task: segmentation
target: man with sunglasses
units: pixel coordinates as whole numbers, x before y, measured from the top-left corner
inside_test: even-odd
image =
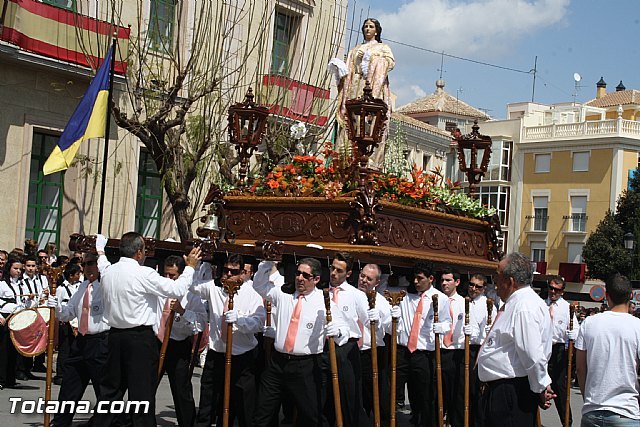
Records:
[[[240,427],[250,426],[256,398],[256,386],[255,371],[256,367],[255,350],[258,343],[255,334],[262,331],[266,315],[262,299],[254,289],[244,283],[244,260],[240,254],[230,254],[225,262],[219,284],[212,280],[196,282],[191,286],[190,291],[208,302],[209,314],[209,348],[201,377],[200,400],[195,426],[210,427],[219,416],[218,426],[222,423],[222,401],[225,381],[224,372],[228,324],[233,324],[231,389],[230,426],[236,416]],[[229,310],[229,297],[222,285],[228,281],[235,281],[242,284],[233,299],[233,309]]]
[[[575,341],[578,335],[579,329],[579,325],[577,319],[574,314],[574,329],[569,331],[570,305],[563,297],[566,285],[564,279],[560,276],[555,276],[549,280],[548,289],[548,297],[545,302],[549,308],[549,312],[552,323],[552,352],[548,367],[548,371],[552,381],[551,388],[558,394],[554,400],[559,416],[562,424],[565,416],[566,384],[568,363],[568,359],[566,345],[570,339]],[[570,415],[570,426],[572,422],[572,415]]]
[[[473,426],[477,422],[479,391],[480,393],[480,384],[477,375],[477,366],[474,366],[480,347],[490,328],[487,325],[488,316],[487,305],[487,298],[485,294],[487,280],[485,276],[481,274],[472,274],[469,280],[468,287],[468,295],[470,300],[469,309],[469,325],[464,325],[464,334],[470,337],[470,360],[473,367],[473,371],[470,375],[470,417],[471,423]]]
[[[252,424],[253,427],[265,427],[269,425],[284,396],[290,397],[297,410],[297,425],[312,427],[327,426],[328,422],[322,412],[326,396],[325,389],[326,373],[324,363],[322,359],[326,338],[331,335],[339,347],[348,341],[349,335],[342,313],[331,301],[333,321],[327,324],[323,292],[316,287],[320,281],[321,265],[318,260],[311,258],[304,258],[298,264],[295,277],[295,291],[291,294],[282,289],[284,279],[270,260],[261,262],[254,277],[254,289],[274,307],[274,324],[276,333],[271,363],[262,375],[256,408]]]

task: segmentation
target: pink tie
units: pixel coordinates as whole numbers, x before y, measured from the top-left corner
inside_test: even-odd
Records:
[[[299,324],[300,316],[302,308],[303,295],[299,295],[298,300],[294,309],[287,332],[286,338],[284,344],[284,350],[288,353],[292,353],[294,349]]]
[[[223,309],[221,319],[221,335],[222,339],[226,342],[227,332],[227,325],[226,318],[224,314],[225,313],[230,310],[229,309],[229,300],[228,295],[224,302]]]
[[[333,296],[332,301],[337,304],[338,302],[338,293],[342,290],[338,287],[334,287],[333,289],[332,287]]]
[[[450,307],[449,305],[449,310],[451,321],[451,328],[449,332],[444,336],[443,341],[443,342],[446,347],[450,347],[453,343],[453,328],[454,324],[453,303],[453,298],[450,298],[449,301]]]
[[[160,323],[157,335],[158,339],[162,342],[164,341],[165,331],[166,326],[170,313],[170,300],[168,297],[167,299],[164,306]]]
[[[92,284],[89,284],[86,289],[84,295],[83,299],[82,310],[78,332],[83,336],[88,333],[89,322],[90,304],[90,295],[92,287]]]
[[[412,327],[411,329],[407,347],[410,352],[414,352],[417,348],[418,338],[419,334],[423,308],[423,301],[426,294],[423,294],[420,298],[414,317]]]
[[[554,314],[554,302],[551,302],[550,306],[549,307],[549,311],[551,319],[552,323],[553,322]]]

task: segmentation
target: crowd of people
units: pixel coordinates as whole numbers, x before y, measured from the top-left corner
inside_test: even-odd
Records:
[[[550,278],[546,300],[532,289],[533,274],[529,258],[513,252],[501,260],[493,277],[495,298],[487,299],[489,281],[483,274],[471,274],[464,282],[454,267],[416,262],[408,280],[384,276],[378,264],[355,265],[351,254],[337,251],[325,266],[315,258],[299,259],[293,264],[265,260],[254,266],[237,254],[227,254],[221,264],[203,262],[198,247],[185,256],[169,256],[156,268],[144,267],[145,243],[141,235],[131,232],[120,237],[119,260],[112,264],[105,255],[106,237],[97,235],[95,252],[55,257],[55,248],[37,252],[37,244],[9,253],[0,250],[0,387],[12,388],[44,369],[43,356],[29,357],[21,355],[10,338],[6,318],[22,310],[42,306],[54,308],[59,325],[55,382],[61,385],[57,400],[80,401],[90,382],[99,402],[127,400],[149,402],[148,411],[123,415],[104,413],[93,415],[89,423],[96,426],[127,425],[156,426],[155,396],[161,377],[167,373],[179,426],[219,426],[224,415],[241,426],[278,426],[283,416],[296,425],[329,426],[341,418],[344,426],[370,426],[377,412],[382,426],[390,424],[391,415],[409,400],[412,426],[435,426],[442,413],[451,427],[463,426],[466,410],[472,426],[535,426],[538,408],[547,409],[555,402],[560,425],[564,425],[569,342],[576,342],[576,373],[584,400],[582,426],[640,425],[636,374],[640,352],[640,320],[630,315],[631,282],[618,274],[606,282],[607,311],[596,314],[578,307],[570,320],[570,305],[563,297],[566,282],[560,276]],[[396,403],[390,403],[391,333],[397,332]],[[205,352],[197,405],[190,377],[199,351]],[[45,264],[64,268],[54,294],[42,271]],[[465,408],[465,341],[470,353],[469,407]],[[74,413],[66,411],[53,415],[52,426],[70,426]],[[335,344],[336,373],[331,371],[329,341]],[[373,375],[372,345],[375,341],[377,377]],[[225,362],[231,333],[230,368]],[[375,378],[380,399],[372,399]],[[225,381],[231,393],[227,402],[224,398]]]

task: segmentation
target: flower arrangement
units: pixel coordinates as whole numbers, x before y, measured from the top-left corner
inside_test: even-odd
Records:
[[[351,196],[357,186],[356,169],[341,167],[334,152],[327,148],[324,153],[325,160],[312,156],[293,156],[291,163],[277,166],[263,178],[257,178],[249,191],[256,195],[289,196],[322,196],[328,199]],[[472,199],[462,191],[458,184],[444,178],[440,168],[429,172],[421,170],[414,165],[408,178],[377,172],[370,173],[369,179],[374,185],[380,199],[405,205],[418,207],[441,212],[478,218],[485,218],[494,214],[496,209],[485,206],[478,200]]]

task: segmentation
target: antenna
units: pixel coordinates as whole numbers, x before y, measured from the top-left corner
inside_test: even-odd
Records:
[[[577,72],[573,74],[574,82],[574,91],[573,95],[572,95],[574,99],[573,102],[574,106],[576,103],[576,99],[580,88],[584,87],[583,85],[579,85],[579,83],[582,79],[581,75]]]
[[[442,51],[441,54],[441,65],[439,69],[436,70],[440,72],[439,79],[442,79],[443,75],[443,67],[444,55],[444,51]]]

